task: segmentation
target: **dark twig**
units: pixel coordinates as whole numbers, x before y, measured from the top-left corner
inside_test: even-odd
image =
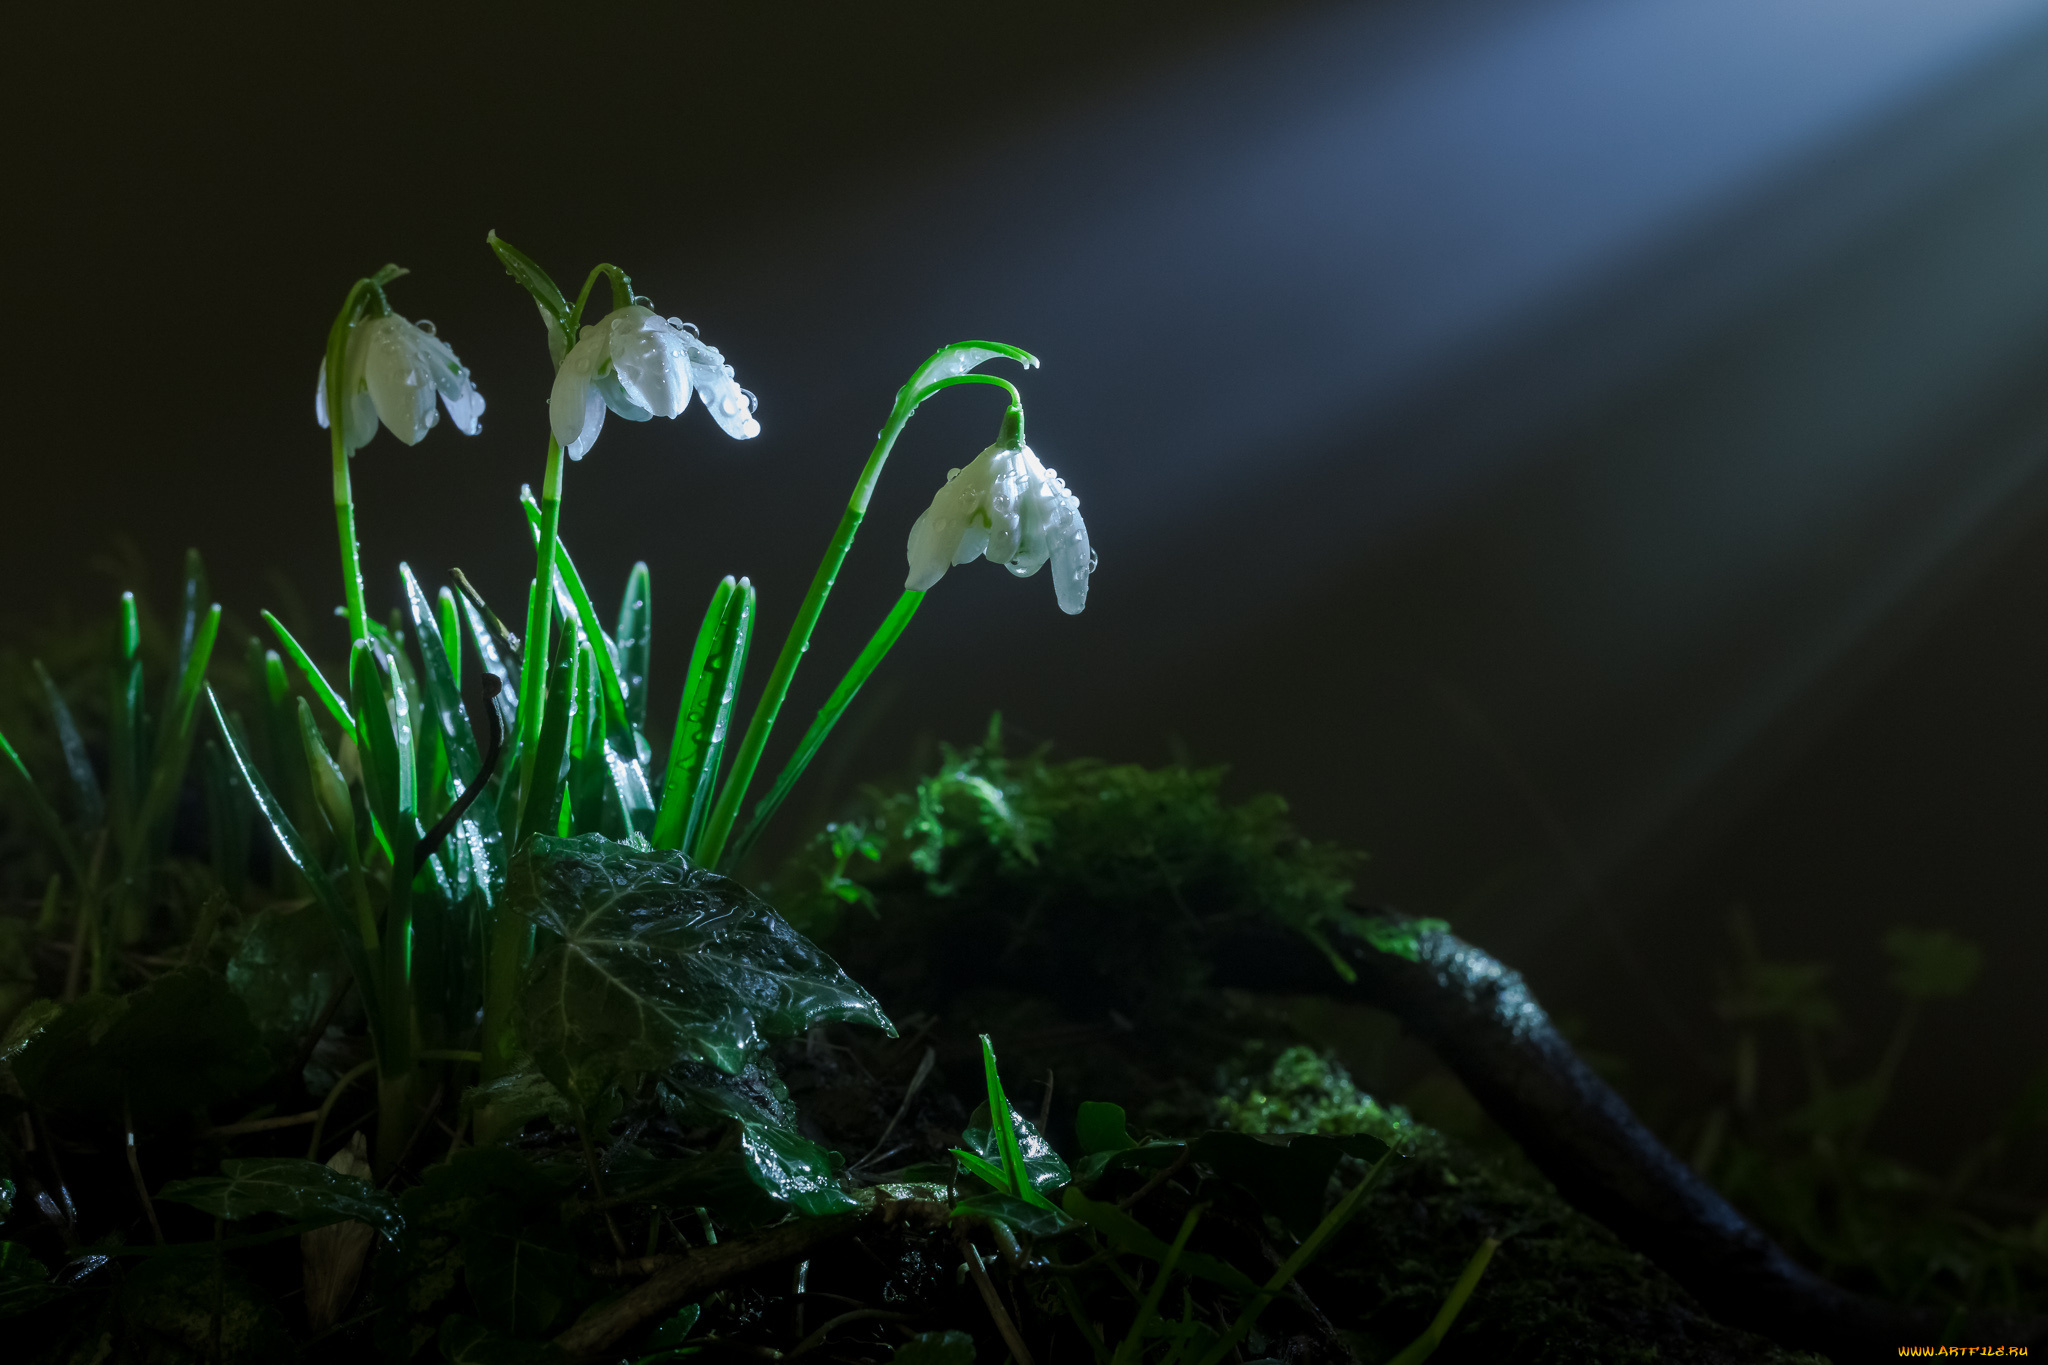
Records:
[[[827,1217],[799,1219],[744,1238],[703,1247],[589,1315],[554,1339],[554,1344],[573,1361],[594,1358],[636,1328],[677,1305],[696,1298],[734,1276],[802,1256],[850,1232],[861,1222],[863,1214],[851,1213]]]
[[[502,723],[495,706],[488,700],[501,690],[502,682],[495,674],[481,673],[478,678],[489,689],[480,693],[473,689],[463,697],[464,705],[473,731],[487,730],[489,738],[475,775],[458,798],[416,845],[413,868],[414,875],[447,839],[492,777],[502,750],[503,736]]]
[[[126,1159],[136,1192],[145,1212],[157,1246],[163,1246],[165,1240],[139,1165],[133,1119],[128,1102],[124,1095],[123,1104],[123,1113]]]
[[[1034,1360],[987,1272],[976,1249],[964,1230],[956,1229],[956,1238],[971,1276],[1017,1365],[1035,1365]]]

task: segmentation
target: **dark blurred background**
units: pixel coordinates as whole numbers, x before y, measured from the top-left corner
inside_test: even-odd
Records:
[[[932,740],[972,741],[999,707],[1014,739],[1117,760],[1228,762],[1236,791],[1279,790],[1309,833],[1371,850],[1362,893],[1436,915],[1507,958],[1645,1093],[1705,1094],[1716,1083],[1713,991],[1730,905],[1746,904],[1771,954],[1836,963],[1850,1027],[1837,1049],[1871,1059],[1890,1025],[1877,938],[1894,924],[1952,928],[1988,949],[1978,990],[1930,1016],[1882,1138],[1910,1157],[1949,1154],[2042,1062],[2048,804],[2048,0],[1395,0],[1350,4],[1042,0],[1033,6],[818,3],[670,6],[58,7],[8,19],[6,508],[0,626],[9,636],[100,616],[139,571],[166,597],[183,547],[200,545],[231,613],[297,612],[340,649],[326,447],[310,402],[323,333],[348,282],[389,259],[412,268],[392,299],[455,346],[490,402],[481,438],[375,439],[353,465],[373,604],[391,606],[400,558],[434,584],[459,564],[498,602],[517,602],[532,561],[514,495],[541,472],[549,365],[534,310],[483,247],[493,227],[570,282],[600,258],[622,263],[660,310],[696,321],[761,399],[762,438],[735,446],[698,412],[637,428],[615,420],[568,480],[564,535],[602,599],[645,557],[656,585],[656,713],[672,701],[698,613],[718,574],[751,574],[778,639],[898,383],[939,343],[990,336],[1045,358],[1025,384],[1034,446],[1077,490],[1102,562],[1085,616],[1062,617],[1048,585],[969,565],[943,582],[791,811],[818,820],[863,778],[900,772]],[[929,404],[898,448],[788,713],[804,718],[895,595],[906,529],[943,478],[993,437],[999,401],[972,389]]]

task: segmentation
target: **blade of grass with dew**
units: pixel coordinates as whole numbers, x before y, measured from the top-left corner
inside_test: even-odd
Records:
[[[679,849],[692,854],[713,796],[721,756],[750,645],[755,600],[751,583],[728,576],[719,583],[706,610],[685,677],[652,841],[658,848]]]
[[[459,692],[462,660],[461,648],[462,632],[460,611],[453,591],[445,585],[438,590],[437,602],[437,622],[450,672]]]
[[[522,811],[517,847],[524,847],[535,834],[554,832],[562,794],[561,770],[567,741],[577,654],[571,649],[551,667],[546,685],[547,703],[535,749],[533,767],[533,788]]]
[[[403,711],[403,692],[392,689],[377,645],[367,640],[358,642],[351,652],[351,693],[358,716],[358,750],[364,774],[364,786],[372,814],[387,843],[397,868],[401,849],[410,846],[415,802],[415,770],[410,716]]]
[[[80,825],[89,831],[96,829],[105,821],[105,801],[87,749],[70,710],[55,683],[38,658],[31,664],[43,689],[71,783]]]
[[[185,776],[198,719],[198,702],[220,625],[221,607],[215,602],[200,619],[183,670],[164,713],[159,718],[148,786],[138,816],[138,833],[146,836],[161,821],[168,819]],[[141,857],[140,840],[130,856]]]
[[[475,778],[482,758],[461,699],[453,658],[446,647],[441,617],[437,616],[408,565],[400,563],[400,572],[413,622],[422,668],[422,681],[428,712],[438,724],[439,733],[449,755],[455,796]],[[447,616],[452,617],[452,601],[443,598]]]
[[[276,617],[268,610],[261,614],[316,696],[352,742],[360,743],[356,733],[356,722],[343,698],[328,682],[303,648]]]
[[[75,846],[57,813],[45,797],[12,744],[0,732],[0,753],[19,780],[28,800],[31,816],[44,835],[56,850],[76,882],[83,883],[83,872]]]
[[[1001,1085],[995,1056],[990,1039],[985,1033],[981,1037],[991,1125],[1003,1163],[1012,1183],[1008,1192],[1030,1203],[1046,1209],[1056,1208],[1034,1185],[1022,1152],[1011,1110]]]
[[[310,852],[293,823],[276,800],[235,733],[212,690],[207,687],[206,696],[231,760],[250,792],[278,848],[299,871],[331,925],[364,1002],[373,1035],[381,1033],[380,987],[356,924],[324,868]]]
[[[141,753],[145,741],[146,719],[143,713],[143,683],[138,612],[133,592],[123,592],[116,630],[116,661],[110,672],[109,743],[109,767],[112,825],[116,832],[131,830],[141,798],[142,764]]]
[[[724,862],[728,869],[739,864],[777,813],[858,692],[893,647],[911,621],[925,597],[923,590],[906,590],[822,706],[769,791],[757,805],[748,824],[730,846]]]
[[[1467,1263],[1432,1323],[1425,1331],[1389,1361],[1387,1365],[1419,1365],[1431,1356],[1451,1329],[1465,1304],[1469,1300],[1494,1252],[1500,1244],[1496,1238],[1488,1236]]]
[[[180,607],[175,637],[176,648],[173,672],[168,679],[161,713],[168,714],[176,703],[180,684],[197,643],[197,635],[207,599],[207,580],[202,561],[196,549],[188,549],[186,553],[185,574],[181,584]]]
[[[651,651],[651,577],[647,564],[643,561],[633,564],[622,596],[616,627],[616,637],[620,660],[619,669],[628,723],[636,734],[644,732],[646,724],[647,696],[646,691]]]

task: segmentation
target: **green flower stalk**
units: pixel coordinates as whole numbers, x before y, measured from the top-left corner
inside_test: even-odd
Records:
[[[391,264],[352,285],[330,330],[316,393],[315,412],[320,426],[330,431],[333,468],[333,495],[343,566],[345,600],[351,642],[368,637],[348,458],[372,439],[380,422],[405,444],[416,445],[440,419],[434,402],[438,395],[458,429],[469,435],[478,434],[485,404],[454,352],[437,337],[432,322],[412,322],[392,312],[384,287],[408,272]]]

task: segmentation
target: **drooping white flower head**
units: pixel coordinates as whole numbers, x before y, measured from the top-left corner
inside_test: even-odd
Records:
[[[437,394],[457,428],[470,436],[478,433],[485,402],[451,348],[434,334],[432,322],[413,323],[393,313],[360,320],[350,329],[343,356],[342,440],[351,453],[371,441],[380,420],[404,444],[415,445],[440,419],[435,404]],[[316,418],[323,429],[330,421],[326,365],[322,363],[316,393]]]
[[[571,459],[580,459],[597,438],[607,409],[630,421],[646,421],[655,416],[675,418],[687,407],[692,389],[728,436],[744,440],[760,434],[753,398],[734,383],[733,371],[718,350],[700,340],[691,327],[673,318],[663,319],[644,306],[633,304],[613,311],[595,324],[582,327],[577,343],[561,358],[550,400],[550,421],[556,439]]]
[[[908,589],[928,590],[953,566],[983,556],[1026,578],[1051,562],[1058,606],[1069,615],[1082,612],[1095,562],[1077,500],[1062,480],[1019,440],[998,440],[966,467],[954,471],[913,526],[908,539]]]

